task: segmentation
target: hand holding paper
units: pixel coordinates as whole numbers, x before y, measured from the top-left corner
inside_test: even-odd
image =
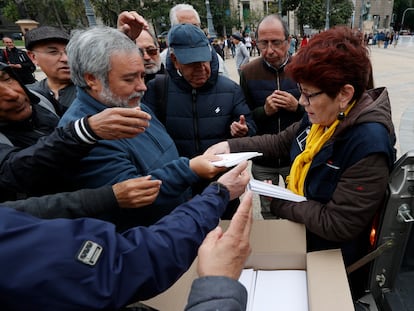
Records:
[[[224,167],[231,167],[236,165],[243,161],[248,160],[254,157],[261,156],[262,156],[262,153],[254,152],[238,152],[240,153],[235,153],[217,154],[217,156],[222,158],[222,160],[212,162],[213,166]]]

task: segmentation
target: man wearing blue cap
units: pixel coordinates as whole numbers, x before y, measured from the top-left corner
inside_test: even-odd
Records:
[[[218,73],[218,60],[216,52],[209,43],[208,39],[200,28],[191,24],[179,24],[171,28],[168,37],[170,55],[167,59],[166,64],[167,73],[164,83],[149,82],[147,91],[144,97],[144,101],[164,124],[168,132],[175,142],[180,156],[193,157],[201,154],[210,146],[227,138],[248,136],[255,135],[256,127],[251,117],[250,110],[247,105],[241,88],[233,81],[223,76]],[[192,190],[197,193],[206,185],[202,183]],[[229,215],[224,215],[223,218],[230,217],[233,212],[229,211]]]

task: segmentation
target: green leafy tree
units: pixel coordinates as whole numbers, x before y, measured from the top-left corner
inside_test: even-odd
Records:
[[[170,8],[175,4],[171,1],[146,0],[148,1],[144,1],[144,6],[139,9],[140,14],[142,15],[154,26],[156,33],[160,33],[169,29],[170,28],[169,13]]]
[[[326,0],[301,0],[297,11],[298,23],[300,25],[301,33],[302,35],[304,32],[304,25],[308,25],[311,29],[324,30],[326,23],[326,9],[327,5]],[[353,6],[352,2],[348,0],[330,0],[329,21],[330,28],[336,25],[343,25],[348,24],[351,17],[352,16]]]

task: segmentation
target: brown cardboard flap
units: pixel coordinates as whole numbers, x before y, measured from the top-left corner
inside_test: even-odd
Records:
[[[245,267],[266,270],[277,269],[306,269],[306,230],[303,225],[286,220],[257,220],[253,222],[251,237],[252,254],[248,259]]]
[[[306,254],[306,230],[304,226],[287,220],[254,220],[252,229],[251,238],[252,253],[248,259],[245,267],[260,270],[280,270],[284,269],[295,270],[307,270],[308,299],[310,311],[350,311],[354,309],[340,250],[330,250],[310,253]],[[185,307],[192,282],[197,276],[196,268],[197,264],[197,259],[190,268],[170,289],[155,297],[142,303],[162,311],[182,311]],[[222,221],[220,224],[225,231],[228,226],[229,221]]]
[[[330,250],[311,252],[307,254],[307,268],[308,290],[309,307],[310,311],[353,311],[354,308],[341,252],[338,248],[334,250]]]

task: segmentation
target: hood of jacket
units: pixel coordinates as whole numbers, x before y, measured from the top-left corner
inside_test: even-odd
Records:
[[[375,122],[383,124],[387,129],[391,136],[395,136],[394,127],[391,116],[391,109],[390,102],[387,90],[385,87],[381,87],[364,92],[362,96],[351,110],[346,118],[339,124],[335,134],[333,135],[340,135],[345,129],[362,123]]]
[[[170,77],[179,88],[185,90],[191,91],[193,89],[191,85],[186,81],[182,75],[178,74],[177,70],[174,65],[171,59],[170,55],[167,55],[166,62],[166,68],[168,73]],[[219,64],[218,57],[216,51],[212,48],[211,50],[212,58],[210,62],[211,72],[210,76],[206,83],[201,87],[197,89],[201,91],[210,89],[216,84],[218,76]]]

